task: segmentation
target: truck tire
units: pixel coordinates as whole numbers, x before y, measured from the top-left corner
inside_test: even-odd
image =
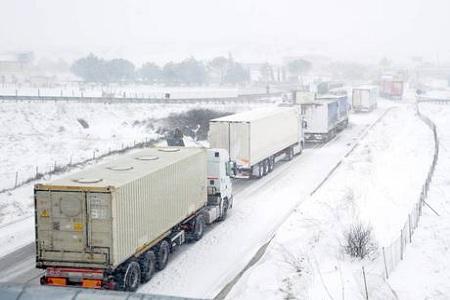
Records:
[[[263,174],[261,175],[266,176],[269,172],[268,159],[265,159],[262,164],[263,172],[262,172]]]
[[[223,201],[221,215],[218,219],[218,221],[224,221],[226,219],[229,206],[229,203],[227,198],[226,197]]]
[[[130,261],[127,265],[125,269],[125,273],[123,275],[122,289],[125,291],[133,292],[137,290],[141,281],[141,270],[139,264],[135,261]]]
[[[152,277],[155,272],[156,268],[156,256],[154,252],[155,251],[149,250],[143,255],[142,256],[140,260],[141,274],[141,283],[144,283],[149,281]]]
[[[268,161],[269,163],[269,173],[273,171],[274,167],[274,162],[275,164],[274,157],[270,157]]]
[[[203,216],[204,215],[199,214],[195,219],[194,228],[192,235],[192,239],[195,241],[199,241],[202,237],[204,233],[205,223]]]
[[[290,148],[287,148],[286,153],[287,160],[290,161],[293,159],[293,152],[294,152],[292,147],[288,147]]]
[[[159,270],[163,270],[166,266],[168,262],[170,251],[170,247],[169,243],[165,240],[164,240],[159,244],[158,249],[156,255],[156,269]]]

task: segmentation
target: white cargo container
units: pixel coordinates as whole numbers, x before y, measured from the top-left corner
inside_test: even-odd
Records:
[[[355,112],[369,112],[376,108],[377,106],[378,91],[378,87],[374,86],[362,86],[360,87],[353,88],[352,95],[352,107]]]
[[[303,140],[302,119],[298,107],[277,107],[275,108],[265,108],[237,114],[211,120],[208,138],[211,147],[218,148],[222,148],[228,150],[231,160],[237,163],[237,177],[261,177],[272,171],[277,157],[285,153],[288,159],[292,159],[293,155],[298,154],[303,150]]]
[[[332,138],[336,135],[337,129],[336,127],[339,120],[338,117],[338,102],[331,100],[322,100],[301,104],[301,111],[306,125],[304,130],[305,140],[308,142],[319,142],[326,141]]]
[[[136,276],[144,281],[150,278],[155,268],[162,269],[166,265],[169,252],[174,247],[183,243],[188,238],[196,240],[202,236],[204,223],[213,221],[218,218],[223,218],[233,199],[227,199],[227,208],[220,197],[220,193],[224,188],[208,189],[207,169],[221,182],[229,179],[228,154],[220,160],[224,153],[219,151],[214,151],[208,164],[207,150],[202,148],[153,148],[125,156],[112,162],[100,165],[58,180],[35,186],[36,252],[37,267],[46,269],[46,274],[43,278],[44,284],[57,285],[79,285],[87,287],[101,287],[133,290],[137,288]],[[227,187],[231,192],[231,182]]]
[[[318,97],[316,97],[316,101],[336,101],[338,105],[337,116],[337,120],[335,126],[337,131],[340,131],[344,129],[348,126],[348,121],[350,106],[348,102],[348,98],[346,94],[338,95],[331,94],[327,95],[322,95]]]

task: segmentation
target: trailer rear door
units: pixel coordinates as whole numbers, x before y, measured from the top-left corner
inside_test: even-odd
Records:
[[[109,249],[98,249],[94,248],[91,241],[93,236],[92,223],[91,218],[88,212],[88,198],[91,198],[87,192],[75,191],[36,191],[36,224],[37,250],[38,262],[44,262],[44,265],[63,264],[74,266],[81,266],[85,263],[89,263],[104,264],[108,262],[109,256]]]

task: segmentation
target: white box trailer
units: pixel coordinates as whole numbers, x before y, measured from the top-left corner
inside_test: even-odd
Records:
[[[352,93],[352,105],[353,111],[358,112],[369,112],[373,110],[377,107],[378,87],[374,86],[362,86],[353,88]]]
[[[272,171],[276,158],[285,153],[289,160],[296,154],[302,152],[304,140],[303,141],[302,118],[298,107],[273,107],[254,110],[210,120],[208,138],[211,147],[216,148],[222,148],[228,150],[230,155],[230,159],[236,163],[238,177],[261,177]]]
[[[199,239],[203,233],[203,223],[215,221],[210,216],[220,217],[220,212],[211,208],[208,197],[207,166],[208,160],[206,149],[200,148],[166,147],[168,148],[151,148],[137,153],[126,155],[114,161],[94,167],[52,182],[35,185],[36,259],[36,266],[47,270],[42,283],[52,285],[76,285],[88,287],[131,290],[135,290],[141,281],[148,280],[155,268],[162,269],[166,265],[169,252],[174,247],[183,243],[187,239]],[[225,168],[229,157],[225,155],[226,162],[208,167],[222,182],[226,175],[215,167]],[[223,209],[220,199],[219,190],[215,189],[214,206]],[[215,150],[212,159],[218,161],[221,153]],[[135,283],[136,275],[139,280]]]
[[[331,100],[322,100],[301,104],[301,111],[306,125],[304,130],[305,140],[307,142],[322,142],[327,141],[335,136],[337,131],[338,117],[338,102]]]
[[[340,131],[344,129],[348,126],[348,121],[350,106],[348,102],[348,98],[346,94],[340,95],[328,94],[330,95],[322,95],[316,98],[316,101],[336,101],[338,105],[336,127],[336,131]]]

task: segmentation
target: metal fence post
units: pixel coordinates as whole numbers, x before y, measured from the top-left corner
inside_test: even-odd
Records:
[[[408,219],[409,231],[410,243],[412,243],[412,238],[411,240],[412,236],[411,223],[411,214],[408,215]]]
[[[16,171],[15,178],[15,183],[14,187],[17,187],[18,183],[18,171]]]
[[[403,259],[403,229],[401,229],[401,233],[400,240],[401,244],[400,245],[400,255],[401,253],[400,257],[402,261]]]
[[[383,247],[382,246],[383,258],[385,269],[386,280],[387,279],[389,279],[389,275],[386,261],[385,248]]]
[[[364,266],[362,266],[362,270],[364,282],[365,289],[366,299],[367,300],[369,299],[368,292],[367,284],[366,280],[365,269],[364,271]]]

